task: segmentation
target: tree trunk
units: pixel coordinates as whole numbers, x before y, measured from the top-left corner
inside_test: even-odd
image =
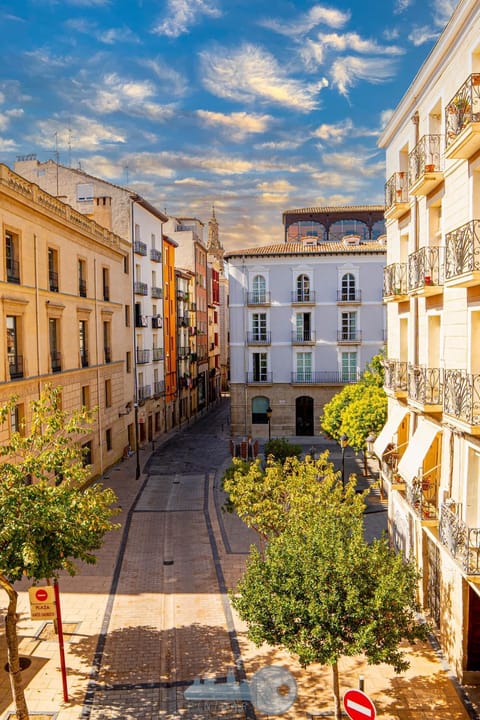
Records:
[[[9,600],[5,623],[7,650],[7,657],[9,669],[9,674],[12,696],[15,704],[16,716],[17,720],[29,720],[29,715],[25,697],[19,659],[18,647],[17,624],[17,593],[12,586],[4,576],[0,575],[0,585],[7,593]]]
[[[334,714],[335,720],[341,720],[340,692],[339,685],[339,681],[338,664],[336,660],[332,665],[332,680],[334,700]]]

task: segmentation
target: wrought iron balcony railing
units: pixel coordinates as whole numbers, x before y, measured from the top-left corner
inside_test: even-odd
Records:
[[[400,203],[408,203],[408,173],[403,171],[401,172],[395,172],[385,184],[385,201],[386,211]]]
[[[20,283],[19,262],[11,259],[7,258],[6,264],[7,276],[7,282],[18,284]]]
[[[315,304],[316,294],[314,290],[296,290],[291,293],[291,304]]]
[[[105,301],[109,301],[110,299],[109,287],[108,285],[104,285],[103,290],[103,300]]]
[[[443,384],[442,380],[443,376],[441,368],[435,368],[415,366],[408,364],[408,398],[422,405],[442,405],[443,401]]]
[[[471,123],[476,122],[480,122],[480,74],[475,73],[470,75],[457,91],[452,99],[447,103],[445,111],[446,145],[447,149],[453,143],[461,132]]]
[[[134,253],[144,256],[148,255],[147,254],[147,244],[139,240],[135,240],[133,244]]]
[[[107,364],[111,363],[112,353],[111,354],[111,349],[109,346],[105,346],[104,349],[104,355],[105,363]]]
[[[384,388],[396,392],[406,392],[408,388],[408,383],[407,362],[403,361],[386,359],[384,362]]]
[[[480,271],[480,220],[472,220],[464,225],[446,234],[445,269],[445,279],[449,280],[467,273],[471,273],[476,271]]]
[[[407,501],[418,516],[423,520],[433,520],[437,519],[439,515],[437,501],[438,481],[437,480],[439,465],[425,473],[419,468],[419,476],[412,481],[406,484],[405,492]]]
[[[337,290],[337,303],[357,303],[361,302],[361,290],[354,288],[352,289],[345,289]]]
[[[384,270],[383,296],[386,298],[404,295],[407,293],[407,263],[394,263],[385,267]]]
[[[159,397],[165,393],[165,381],[155,381],[154,384],[154,395],[155,397]]]
[[[247,305],[271,305],[271,296],[270,292],[265,291],[263,292],[247,292]]]
[[[273,380],[272,372],[267,372],[262,371],[258,372],[252,372],[248,373],[246,378],[247,384],[260,384],[264,383],[267,384],[271,384]]]
[[[11,379],[18,379],[23,378],[24,374],[23,361],[23,355],[11,354],[10,352],[8,355],[9,373]]]
[[[480,575],[480,528],[472,528],[467,526],[460,516],[461,508],[460,504],[449,502],[441,504],[440,512],[439,531],[440,540],[459,564],[464,572],[469,575]]]
[[[147,283],[146,283],[139,281],[134,281],[134,293],[140,295],[147,296],[148,294],[148,288]]]
[[[444,282],[444,265],[445,249],[442,247],[423,247],[408,256],[408,291],[424,288],[442,286]]]
[[[137,348],[136,355],[136,360],[137,364],[145,364],[149,362],[149,359],[150,353],[149,349],[141,349]]]
[[[353,370],[350,372],[328,371],[297,371],[291,373],[291,384],[314,384],[339,385],[355,383],[360,379],[360,372]]]
[[[247,344],[256,345],[267,345],[271,343],[271,331],[255,331],[247,333]]]
[[[162,347],[153,347],[152,354],[153,361],[156,362],[160,361],[164,359],[164,348]]]
[[[151,247],[150,252],[150,260],[154,261],[155,262],[161,262],[162,260],[162,254],[160,250]]]
[[[476,426],[480,425],[480,374],[470,374],[463,370],[444,370],[444,394],[443,409],[445,413],[471,426]]]
[[[83,348],[80,352],[80,364],[82,368],[88,367],[89,365],[89,361],[88,350],[84,349]]]
[[[161,287],[155,286],[151,286],[151,297],[157,299],[161,299],[163,294],[163,291]]]
[[[143,385],[145,386],[140,386],[138,389],[138,393],[139,401],[142,402],[151,397],[151,385]]]
[[[86,297],[87,295],[86,281],[81,279],[80,278],[78,282],[78,286],[79,296],[82,297]]]
[[[316,335],[315,330],[312,329],[308,330],[305,329],[301,330],[296,330],[292,331],[291,342],[294,344],[308,344],[315,343],[316,339]]]
[[[49,288],[51,292],[58,292],[59,290],[58,277],[58,273],[54,271],[50,270],[49,271]]]
[[[52,373],[61,372],[61,353],[58,351],[52,351],[50,352],[51,364],[51,369]]]
[[[337,331],[337,342],[345,344],[354,343],[360,343],[362,339],[362,335],[361,331],[353,329],[342,329]]]
[[[442,150],[442,136],[437,133],[432,135],[424,135],[409,154],[409,187],[412,187],[423,176],[427,173],[438,172],[442,170],[443,161]]]

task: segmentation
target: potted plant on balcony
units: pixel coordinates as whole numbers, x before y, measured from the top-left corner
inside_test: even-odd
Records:
[[[435,163],[425,164],[425,172],[429,173],[435,171]]]

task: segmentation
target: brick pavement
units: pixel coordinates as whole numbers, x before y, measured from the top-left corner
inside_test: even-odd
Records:
[[[245,628],[230,610],[224,590],[234,586],[244,567],[248,547],[256,538],[237,518],[222,514],[218,467],[228,465],[228,427],[222,407],[204,424],[182,430],[178,446],[158,448],[140,479],[135,481],[135,457],[112,468],[104,480],[116,490],[122,510],[120,520],[126,532],[111,533],[98,555],[98,565],[82,567],[76,578],[61,578],[63,616],[71,631],[66,648],[70,702],[63,703],[56,641],[38,639],[39,624],[29,620],[25,583],[19,586],[21,653],[30,657],[33,665],[23,673],[30,712],[57,713],[57,720],[120,718],[127,720],[223,718],[233,720],[245,716],[240,705],[196,705],[185,701],[184,690],[196,675],[224,677],[234,665],[248,677],[265,664],[287,665],[298,681],[298,699],[283,719],[305,718],[307,710],[330,714],[330,669],[314,666],[303,672],[288,655],[266,647],[256,648],[246,639]],[[359,674],[365,677],[365,689],[375,700],[379,717],[390,720],[449,718],[459,720],[469,717],[450,678],[433,649],[427,644],[409,650],[411,668],[399,677],[386,667],[369,668],[362,658],[345,659],[340,664],[342,690],[357,686]],[[368,531],[376,535],[386,524],[384,505],[376,494],[369,503]],[[8,674],[0,675],[0,718],[6,718],[10,712]],[[308,450],[314,442],[318,452],[328,446],[334,461],[338,464],[339,450],[321,438],[301,439]],[[358,459],[346,456],[347,473],[358,467]],[[150,456],[150,449],[142,451],[142,469]],[[0,658],[5,653],[0,633]]]

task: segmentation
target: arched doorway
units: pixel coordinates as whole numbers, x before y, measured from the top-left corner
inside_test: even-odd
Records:
[[[296,399],[296,436],[313,436],[314,432],[314,403],[313,398],[306,396],[301,396]]]

